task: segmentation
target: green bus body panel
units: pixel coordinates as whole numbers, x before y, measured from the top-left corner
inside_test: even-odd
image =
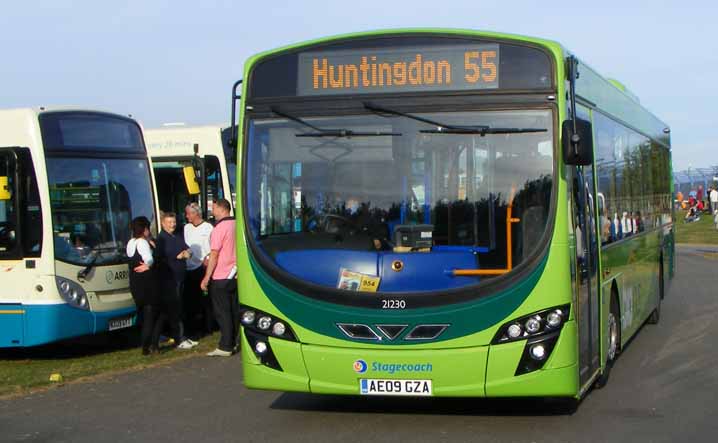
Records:
[[[335,348],[313,345],[303,345],[302,349],[311,380],[310,385],[312,393],[320,393],[359,394],[359,378],[431,379],[433,383],[434,396],[484,396],[484,380],[488,347],[426,350],[388,350]],[[431,370],[420,372],[408,371],[394,372],[387,370],[373,370],[374,363],[385,366],[394,365],[418,365],[431,366]],[[353,368],[354,362],[360,358],[368,364],[366,372],[359,374]]]
[[[622,344],[626,343],[645,321],[656,305],[659,292],[659,261],[663,236],[659,229],[645,234],[641,234],[605,248],[602,252],[602,268],[604,273],[603,292],[605,299],[610,299],[611,289],[614,281],[619,295],[619,307],[621,320]],[[608,310],[608,302],[604,301]]]

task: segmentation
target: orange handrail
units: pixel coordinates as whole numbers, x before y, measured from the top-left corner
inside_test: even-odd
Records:
[[[513,267],[512,260],[512,233],[511,224],[520,222],[520,218],[515,218],[512,213],[513,209],[513,203],[515,192],[515,187],[512,186],[512,189],[506,216],[506,227],[507,263],[506,268],[500,269],[457,269],[453,270],[453,276],[483,276],[502,275],[511,271]]]

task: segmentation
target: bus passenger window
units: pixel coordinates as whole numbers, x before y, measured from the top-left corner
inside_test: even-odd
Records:
[[[16,231],[17,227],[17,192],[14,175],[14,160],[7,152],[0,155],[0,198],[0,258],[17,258],[17,235]]]

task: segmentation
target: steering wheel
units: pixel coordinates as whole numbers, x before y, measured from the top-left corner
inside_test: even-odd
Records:
[[[316,215],[311,218],[308,223],[309,229],[312,232],[324,232],[332,234],[351,233],[357,229],[357,228],[354,222],[348,218],[343,216],[332,214],[325,214],[323,215]]]

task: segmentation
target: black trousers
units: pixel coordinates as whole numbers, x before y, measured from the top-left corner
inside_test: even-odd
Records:
[[[160,283],[161,292],[160,296],[161,306],[161,310],[158,321],[156,322],[153,333],[153,342],[158,342],[161,333],[166,324],[168,328],[170,336],[175,340],[175,345],[179,345],[184,335],[183,327],[181,319],[182,313],[182,297],[184,285],[184,281],[164,281]]]
[[[185,282],[184,295],[184,325],[189,334],[211,333],[216,329],[211,298],[203,293],[200,286],[205,273],[205,267],[199,267],[198,269],[187,271]]]
[[[218,347],[220,350],[232,352],[237,344],[237,336],[239,332],[240,321],[239,316],[239,307],[237,289],[237,283],[235,279],[228,279],[224,280],[212,280],[210,284],[209,290],[214,310],[214,314],[220,329],[221,335]]]
[[[140,340],[142,349],[146,352],[159,347],[158,343],[159,335],[157,335],[157,339],[155,339],[154,334],[155,327],[158,322],[160,311],[159,307],[148,304],[146,304],[138,311],[138,322],[140,326],[141,336]]]

